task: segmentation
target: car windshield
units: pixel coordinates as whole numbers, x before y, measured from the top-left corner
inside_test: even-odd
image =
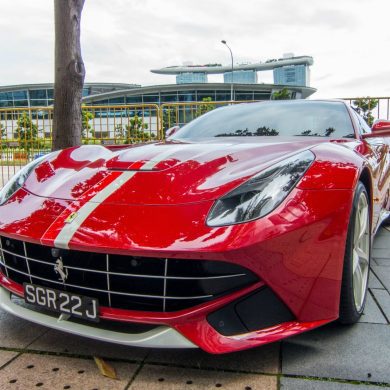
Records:
[[[354,131],[348,111],[344,104],[340,102],[302,101],[278,101],[232,105],[214,110],[192,121],[170,138],[180,140],[194,140],[213,137],[250,136],[308,136],[338,138],[346,137],[350,138],[355,136]]]

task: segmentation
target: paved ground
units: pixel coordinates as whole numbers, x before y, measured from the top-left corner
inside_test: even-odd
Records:
[[[212,389],[216,388],[240,390],[271,389],[309,389],[372,390],[390,386],[390,227],[381,229],[375,241],[368,300],[364,316],[359,324],[349,327],[332,324],[288,340],[244,352],[220,356],[212,356],[197,350],[146,350],[96,342],[55,331],[20,320],[4,312],[0,312],[0,389],[100,389],[149,389]],[[101,376],[93,361],[92,356],[104,357],[117,371],[119,379],[113,380]]]

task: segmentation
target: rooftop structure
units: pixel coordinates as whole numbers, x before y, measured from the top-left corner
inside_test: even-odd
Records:
[[[261,71],[274,70],[274,83],[280,85],[294,85],[309,86],[309,77],[307,76],[309,71],[309,66],[313,64],[313,58],[310,56],[295,56],[291,53],[286,53],[283,58],[275,59],[270,59],[264,62],[252,63],[233,65],[233,77],[232,74],[232,66],[228,65],[223,65],[216,63],[201,65],[193,65],[171,66],[158,69],[151,69],[152,73],[167,75],[176,75],[177,84],[192,82],[199,82],[200,77],[203,83],[207,83],[207,74],[224,74],[224,82],[243,83],[257,83],[257,76],[256,72]],[[295,77],[293,81],[287,83],[278,81],[283,79],[282,75],[285,73],[290,73],[296,69],[299,75],[303,74],[306,77]],[[289,70],[284,71],[285,68]]]
[[[297,57],[274,59],[270,59],[264,62],[253,63],[251,64],[233,65],[233,71],[242,70],[252,70],[259,71],[272,70],[278,67],[293,65],[304,65],[308,66],[313,64],[313,58],[310,56],[297,56]],[[231,65],[211,64],[206,64],[204,65],[194,65],[172,66],[166,67],[159,69],[151,69],[152,73],[160,74],[175,75],[188,72],[195,73],[199,72],[209,74],[220,74],[231,71]]]

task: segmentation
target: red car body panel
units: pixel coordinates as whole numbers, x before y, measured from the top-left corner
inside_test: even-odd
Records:
[[[166,325],[172,327],[201,348],[212,353],[224,353],[264,344],[317,327],[338,318],[340,291],[346,237],[355,185],[364,172],[368,181],[372,205],[372,232],[378,227],[381,211],[389,207],[389,145],[384,141],[362,140],[358,134],[356,139],[332,140],[304,137],[300,140],[266,137],[260,142],[232,137],[228,142],[219,140],[206,143],[190,144],[167,142],[110,149],[99,146],[71,148],[52,155],[37,167],[24,184],[0,209],[0,235],[33,243],[54,247],[58,236],[72,213],[77,212],[105,188],[119,179],[123,171],[132,171],[134,175],[97,205],[69,240],[68,249],[137,256],[178,259],[188,261],[200,259],[235,263],[250,270],[260,279],[257,283],[217,299],[183,310],[168,313],[135,311],[101,307],[100,318],[119,321]],[[205,221],[215,201],[264,168],[306,149],[311,149],[316,158],[299,183],[278,207],[260,220],[229,226],[209,227]],[[268,286],[293,314],[296,320],[241,335],[224,336],[216,331],[207,320],[207,315],[262,286]],[[0,284],[21,297],[24,289],[1,273]]]

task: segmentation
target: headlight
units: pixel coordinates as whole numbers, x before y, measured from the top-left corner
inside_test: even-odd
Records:
[[[19,188],[21,188],[34,168],[45,158],[49,155],[45,155],[31,162],[25,166],[8,181],[5,185],[0,191],[0,206],[4,204]]]
[[[305,151],[282,161],[254,176],[249,180],[240,186],[221,198],[215,203],[208,216],[207,221],[207,225],[212,227],[230,225],[254,220],[266,215],[276,208],[287,196],[296,185],[314,160],[315,158],[314,154],[309,151]]]

